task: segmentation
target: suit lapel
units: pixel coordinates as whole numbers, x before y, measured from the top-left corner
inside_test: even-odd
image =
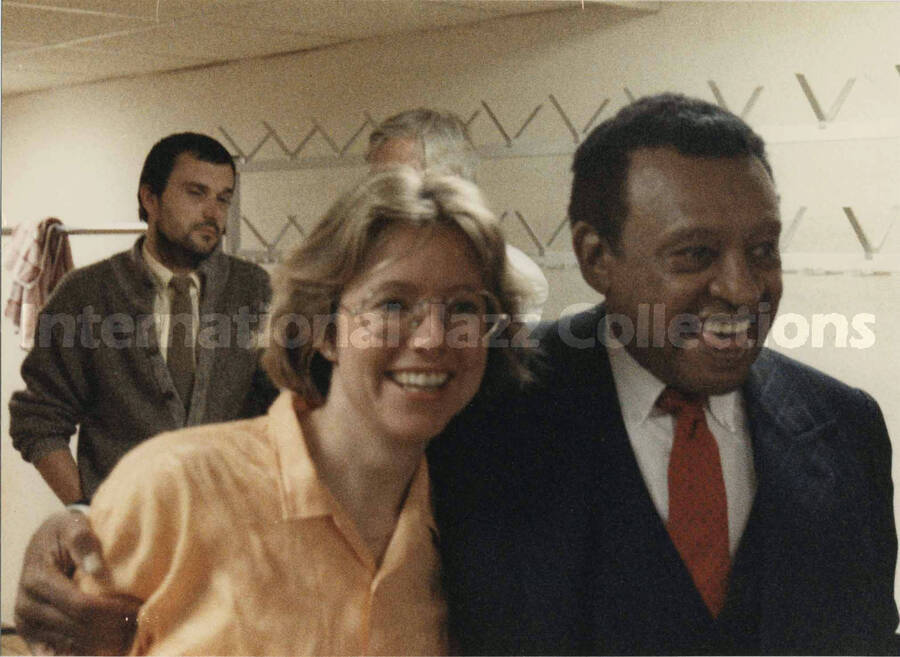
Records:
[[[839,455],[825,439],[838,428],[834,418],[814,418],[804,400],[779,373],[770,361],[771,355],[764,350],[753,368],[743,390],[750,432],[753,442],[754,458],[759,490],[785,496],[779,506],[786,511],[786,504],[790,503],[790,516],[797,522],[818,520],[827,510],[828,502],[833,496]]]
[[[834,418],[814,418],[802,396],[780,372],[769,351],[763,350],[743,390],[753,449],[757,480],[758,521],[753,531],[759,531],[760,558],[757,574],[761,595],[760,632],[761,648],[764,652],[787,648],[786,640],[803,636],[813,627],[822,627],[809,617],[797,613],[798,609],[814,610],[828,607],[817,602],[823,588],[820,582],[829,569],[829,558],[820,548],[829,542],[823,535],[832,525],[833,507],[838,498],[835,488],[840,456],[827,440],[838,428]]]

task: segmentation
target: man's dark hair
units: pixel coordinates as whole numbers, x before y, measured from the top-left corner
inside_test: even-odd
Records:
[[[227,164],[231,166],[232,172],[236,175],[236,168],[232,157],[222,144],[210,137],[199,133],[186,132],[169,135],[156,143],[146,157],[140,176],[139,186],[148,185],[151,192],[157,196],[161,195],[165,188],[178,156],[183,153],[188,153],[199,160],[215,164]],[[139,218],[146,223],[148,215],[140,200],[140,192],[138,192]]]
[[[764,141],[742,119],[712,103],[678,94],[666,93],[642,98],[620,110],[616,115],[597,126],[576,151],[572,168],[574,175],[568,215],[572,224],[583,221],[593,226],[615,248],[618,244],[624,220],[628,213],[626,205],[626,184],[631,152],[641,148],[674,147],[682,156],[729,157],[748,155],[757,157],[771,178],[772,171],[766,155]]]

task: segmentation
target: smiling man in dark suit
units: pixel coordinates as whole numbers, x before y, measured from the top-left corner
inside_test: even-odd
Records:
[[[762,347],[782,293],[778,199],[763,142],[741,119],[709,103],[672,94],[640,99],[597,128],[576,152],[570,211],[574,247],[584,279],[606,298],[600,307],[540,328],[549,368],[537,389],[512,412],[497,409],[460,418],[454,435],[436,445],[431,456],[453,631],[464,651],[503,653],[877,653],[890,651],[898,619],[892,592],[897,544],[893,515],[890,444],[880,410],[870,396]]]

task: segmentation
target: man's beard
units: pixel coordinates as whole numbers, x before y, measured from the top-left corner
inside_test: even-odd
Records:
[[[221,234],[216,226],[217,232],[220,236],[215,245],[206,252],[198,250],[189,242],[190,232],[185,239],[185,243],[172,240],[157,225],[156,230],[156,243],[159,254],[165,264],[192,269],[195,269],[214,252],[221,242]]]

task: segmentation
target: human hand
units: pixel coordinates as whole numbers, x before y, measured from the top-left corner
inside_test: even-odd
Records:
[[[93,595],[82,592],[72,579],[77,568],[102,581],[107,575],[99,543],[83,513],[67,511],[50,516],[33,535],[26,551],[15,606],[15,625],[36,655],[73,654],[101,655],[126,653],[131,645],[136,625],[136,616],[141,600],[123,595]]]

